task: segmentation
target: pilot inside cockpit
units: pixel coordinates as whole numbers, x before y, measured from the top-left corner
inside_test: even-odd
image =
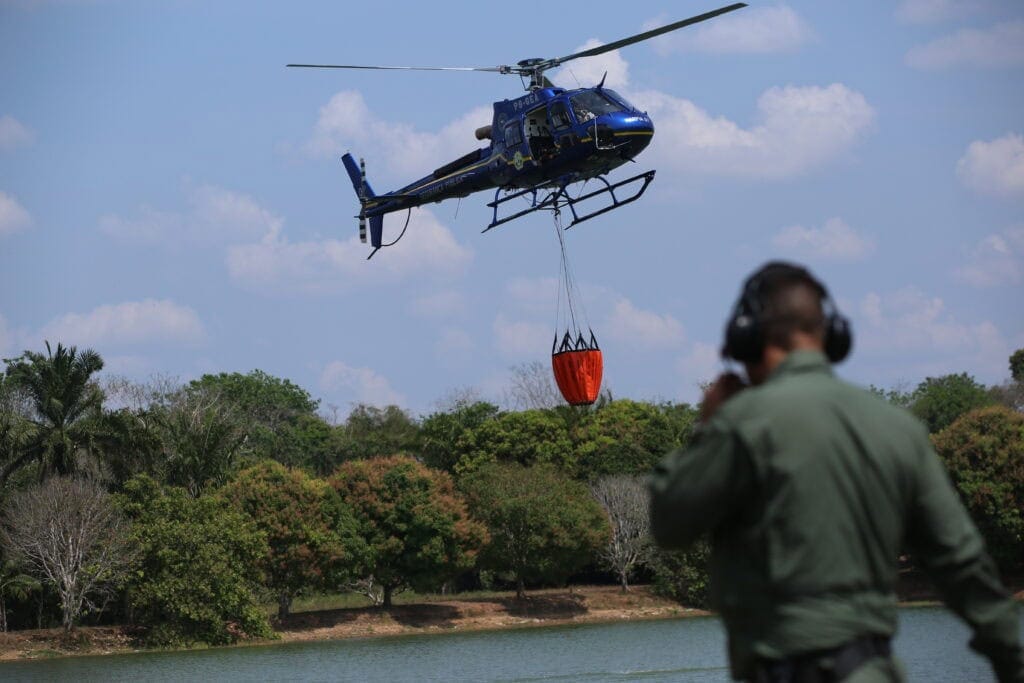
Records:
[[[604,95],[593,90],[584,90],[570,97],[574,114],[578,123],[585,123],[603,114],[619,111],[622,107]]]

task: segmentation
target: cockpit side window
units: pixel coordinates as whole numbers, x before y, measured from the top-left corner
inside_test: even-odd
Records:
[[[622,106],[594,90],[584,90],[570,97],[575,116],[579,122],[583,123],[603,114],[621,111]]]
[[[566,128],[571,124],[571,121],[566,104],[562,101],[554,101],[549,108],[549,114],[551,119],[552,125],[556,131]]]
[[[522,142],[522,135],[518,119],[510,122],[506,125],[504,130],[505,146],[509,149],[513,149],[519,146]]]

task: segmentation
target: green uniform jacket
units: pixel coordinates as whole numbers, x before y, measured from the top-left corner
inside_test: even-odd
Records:
[[[731,397],[698,431],[691,446],[669,454],[650,476],[652,530],[660,546],[684,547],[709,530],[713,549],[711,558],[712,602],[722,615],[729,637],[729,658],[735,678],[750,678],[756,657],[775,658],[838,646],[861,635],[892,636],[896,627],[897,556],[906,549],[928,570],[947,604],[973,627],[972,647],[990,658],[1003,681],[1023,674],[1016,607],[1001,585],[980,536],[954,490],[923,426],[905,411],[834,377],[824,354],[811,351],[792,352],[764,383]]]

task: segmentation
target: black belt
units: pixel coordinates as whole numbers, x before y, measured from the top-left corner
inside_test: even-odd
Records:
[[[852,641],[842,646],[832,649],[807,653],[779,660],[763,659],[757,662],[751,683],[837,683],[843,680],[868,660],[878,657],[889,657],[891,653],[889,637],[867,636]]]

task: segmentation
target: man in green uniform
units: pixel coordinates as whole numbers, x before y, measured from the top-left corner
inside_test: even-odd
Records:
[[[980,536],[954,491],[922,425],[906,412],[833,376],[829,363],[844,359],[852,343],[849,323],[836,309],[823,286],[801,267],[777,262],[768,264],[748,278],[727,327],[723,355],[744,363],[750,387],[734,374],[722,375],[705,394],[700,425],[690,447],[669,454],[650,476],[652,531],[663,547],[683,547],[710,531],[712,599],[728,631],[730,664],[734,678],[753,681],[901,681],[904,675],[890,654],[889,640],[896,629],[897,556],[906,548],[928,571],[946,603],[973,628],[972,647],[990,660],[999,681],[1024,682],[1024,666],[1016,605],[1002,587]]]

